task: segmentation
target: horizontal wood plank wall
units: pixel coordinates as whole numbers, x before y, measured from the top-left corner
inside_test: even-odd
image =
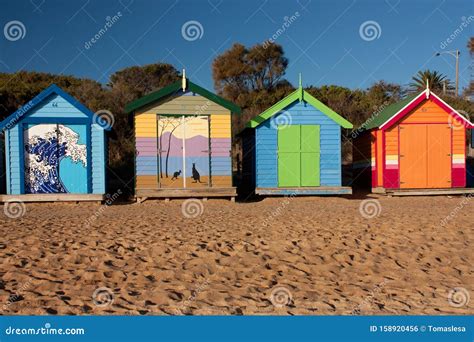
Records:
[[[385,164],[384,187],[389,188],[399,188],[399,140],[398,133],[399,135],[399,130],[398,126],[395,126],[385,132]]]
[[[381,130],[377,130],[376,133],[376,141],[375,152],[376,156],[377,180],[377,186],[381,187],[384,186],[384,149],[385,147],[383,143],[383,131]]]
[[[147,113],[165,114],[190,115],[230,115],[230,111],[216,103],[213,102],[202,96],[188,92],[186,93],[171,99],[168,98],[163,101],[154,104],[146,109]]]
[[[267,120],[258,126],[255,131],[256,167],[256,187],[261,188],[273,188],[278,186],[278,179],[277,175],[278,165],[278,157],[277,152],[278,148],[277,139],[277,130],[272,127],[269,120]]]
[[[104,194],[106,190],[105,187],[105,164],[107,159],[106,155],[105,136],[104,131],[99,125],[93,124],[91,127],[91,137],[92,169],[92,194]]]
[[[232,187],[232,173],[231,150],[231,117],[230,113],[227,115],[212,114],[210,117],[210,123],[211,167],[211,173],[212,187]]]
[[[341,172],[341,129],[339,125],[320,111],[305,102],[296,102],[289,106],[283,111],[263,123],[256,128],[256,167],[257,177],[256,182],[258,188],[274,187],[278,187],[277,146],[277,129],[274,123],[283,122],[288,122],[295,125],[320,125],[320,146],[321,150],[320,163],[320,182],[321,186],[341,186],[342,181]],[[278,120],[279,115],[285,115],[284,120]]]
[[[158,188],[158,165],[157,134],[157,115],[149,111],[135,114],[135,134],[136,156],[136,189]]]
[[[5,141],[4,139],[0,139],[0,194],[5,194],[6,188],[5,190],[6,179],[5,158],[4,160],[5,152],[5,147],[4,145]]]
[[[376,148],[377,142],[377,131],[372,131],[370,132],[371,140],[371,146],[370,144],[371,152],[371,184],[373,188],[377,187],[379,186],[378,179],[378,169],[382,168],[381,167],[381,163],[377,164],[377,157],[376,152],[377,152]],[[381,187],[384,184],[380,184]]]
[[[24,171],[19,169],[24,167],[22,159],[23,153],[20,153],[20,145],[23,146],[23,123],[32,118],[37,122],[41,123],[41,119],[49,119],[48,123],[54,122],[58,124],[62,124],[62,120],[73,119],[87,119],[88,116],[58,94],[53,94],[46,98],[24,118],[10,129],[6,131],[6,156],[7,190],[7,194],[22,194],[23,188],[21,173]],[[105,193],[105,162],[106,158],[105,147],[105,139],[104,130],[98,125],[86,127],[91,130],[91,135],[90,146],[87,146],[91,154],[92,180],[92,193],[99,194]]]
[[[427,100],[422,103],[415,108],[412,112],[400,121],[400,124],[427,123],[425,124],[434,123],[438,124],[441,123],[449,123],[448,119],[449,115],[448,113],[431,100]]]
[[[9,167],[9,171],[7,176],[7,180],[9,181],[9,194],[22,194],[22,184],[21,169],[22,163],[20,159],[22,154],[20,151],[20,146],[23,138],[21,135],[21,131],[22,125],[16,125],[8,130],[8,142],[7,159],[8,157],[7,166]]]
[[[43,100],[42,104],[33,109],[28,116],[30,118],[87,118],[87,115],[80,111],[70,103],[62,97],[56,94],[53,94]]]
[[[402,124],[444,124],[453,126],[452,131],[452,187],[466,187],[466,147],[465,128],[460,125],[456,124],[456,120],[448,113],[431,100],[426,100],[418,106],[397,125],[392,128],[393,130]],[[387,138],[386,144],[387,152],[387,156],[386,160],[388,165],[390,160],[393,160],[389,163],[394,163],[395,157],[395,151],[398,157],[398,139],[395,145],[395,136],[393,139]]]
[[[459,125],[455,125],[452,130],[452,154],[452,187],[466,187],[466,129]]]

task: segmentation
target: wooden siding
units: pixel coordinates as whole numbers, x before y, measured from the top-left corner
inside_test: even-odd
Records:
[[[6,153],[8,159],[7,164],[8,169],[7,174],[8,187],[7,185],[8,194],[21,194],[23,186],[22,187],[21,166],[22,165],[21,158],[22,154],[20,150],[20,135],[20,131],[21,125],[16,125],[7,131],[8,143],[8,149]]]
[[[211,174],[212,186],[232,186],[232,175],[231,146],[231,115],[217,115],[213,114],[210,118],[211,158]]]
[[[385,132],[385,174],[382,175],[382,170],[378,170],[378,183],[383,179],[385,187],[397,187],[396,182],[399,178],[400,167],[399,165],[399,135],[398,130],[403,129],[401,125],[409,126],[410,125],[432,124],[437,126],[440,125],[452,125],[452,140],[449,142],[452,147],[452,187],[464,187],[466,182],[466,165],[466,147],[465,128],[461,125],[447,112],[432,100],[430,99],[424,101],[417,106],[407,115],[391,128]],[[382,139],[380,129],[377,133],[377,162],[383,161],[380,148]],[[425,186],[429,187],[429,183]]]
[[[5,146],[7,194],[22,194],[24,189],[22,170],[24,166],[23,155],[23,151],[20,151],[20,146],[23,146],[23,124],[33,119],[35,123],[40,123],[42,118],[49,123],[52,122],[61,124],[63,120],[67,120],[67,124],[79,120],[88,119],[88,115],[82,112],[61,96],[52,94],[35,107],[30,110],[26,114],[20,121],[5,132],[6,146]],[[91,140],[88,149],[88,153],[91,153],[92,168],[91,173],[92,193],[99,194],[105,193],[105,138],[103,129],[97,127],[93,130],[90,125],[87,129],[91,129]]]
[[[158,188],[158,167],[157,132],[157,114],[146,110],[146,112],[135,114],[135,134],[136,156],[135,164],[136,186],[137,189],[144,188]]]
[[[376,145],[375,143],[376,166],[377,186],[383,186],[384,182],[383,181],[383,170],[384,172],[383,161],[384,150],[383,141],[383,133],[381,130],[377,130],[379,131],[376,131]]]
[[[452,129],[453,145],[452,143],[453,148],[453,164],[465,164],[466,156],[466,133],[465,129],[456,127]]]
[[[381,166],[381,163],[377,164],[376,148],[377,142],[377,131],[372,131],[370,132],[371,140],[371,148],[370,146],[371,152],[371,187],[375,187],[379,186],[377,182],[377,178],[378,170]]]
[[[273,188],[278,187],[277,147],[277,130],[274,123],[279,122],[278,116],[283,115],[288,116],[281,122],[288,122],[295,125],[320,125],[320,146],[321,150],[320,169],[320,180],[321,186],[341,186],[341,129],[338,124],[321,112],[305,102],[296,102],[289,106],[284,111],[277,114],[260,125],[256,129],[256,184],[257,188]]]
[[[466,130],[461,126],[455,126],[452,130],[452,187],[465,187],[467,183],[467,174],[466,151]]]
[[[385,167],[385,173],[383,176],[383,183],[378,183],[388,188],[399,187],[399,130],[397,126],[391,128],[385,132],[385,165],[383,165],[383,159],[381,159],[380,167],[383,173],[383,167]],[[384,153],[382,148],[380,153]]]
[[[28,118],[59,118],[57,119],[66,118],[89,118],[86,114],[80,111],[69,102],[58,94],[53,94],[48,97],[40,104],[36,107],[31,110],[28,114]]]
[[[92,194],[103,194],[106,192],[105,175],[105,166],[107,158],[106,154],[105,137],[104,130],[98,125],[95,124],[91,126],[91,146],[92,178]]]
[[[157,131],[157,114],[155,111],[158,106],[135,114],[136,158],[136,188],[158,188],[158,160]],[[232,187],[231,131],[231,117],[230,113],[227,109],[225,114],[210,114],[210,168],[212,184],[213,187]],[[166,114],[183,115],[187,112],[176,113],[171,113]],[[207,101],[207,99],[199,97]]]
[[[5,141],[4,139],[0,139],[0,194],[4,194],[6,190],[5,187],[6,181],[5,158],[4,160],[5,152]]]
[[[450,115],[443,109],[430,99],[423,102],[419,105],[409,114],[398,123],[400,124],[426,123],[449,123],[448,119]]]
[[[164,114],[179,114],[183,115],[187,114],[204,115],[231,115],[230,111],[216,103],[213,102],[202,96],[188,92],[172,98],[167,98],[144,109],[147,113]]]

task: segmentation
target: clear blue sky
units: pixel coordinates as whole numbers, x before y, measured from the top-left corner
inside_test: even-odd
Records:
[[[290,63],[285,77],[296,85],[299,71],[303,73],[303,84],[334,84],[355,88],[366,88],[379,79],[406,85],[418,70],[428,68],[437,70],[454,79],[454,58],[446,54],[434,58],[435,51],[442,50],[442,45],[451,34],[455,38],[443,51],[461,49],[460,70],[460,86],[466,86],[470,78],[469,62],[473,64],[466,47],[469,37],[474,35],[474,13],[474,0],[296,0],[30,0],[0,0],[0,72],[28,70],[67,74],[94,79],[106,84],[111,73],[128,66],[162,62],[172,63],[178,69],[185,68],[191,79],[209,89],[213,89],[211,67],[214,57],[238,42],[248,46],[261,42],[275,35],[277,43],[282,44]],[[202,27],[202,36],[183,38],[182,26],[189,21],[197,21]],[[84,47],[107,23],[107,17],[119,17],[111,27],[88,49]],[[10,21],[20,21],[26,32],[4,33]],[[371,20],[368,34],[363,40],[360,31],[361,24]],[[285,23],[285,16],[291,23],[283,32],[277,33]],[[462,25],[464,19],[467,27],[462,27],[462,32],[455,33]],[[375,36],[371,36],[370,25],[375,27]]]

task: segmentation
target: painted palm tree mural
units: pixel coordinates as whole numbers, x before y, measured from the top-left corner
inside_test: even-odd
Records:
[[[158,140],[159,158],[158,162],[159,178],[160,187],[167,188],[200,187],[205,187],[209,186],[210,180],[210,172],[209,167],[210,161],[209,138],[209,120],[208,116],[184,116],[160,115],[158,119]]]

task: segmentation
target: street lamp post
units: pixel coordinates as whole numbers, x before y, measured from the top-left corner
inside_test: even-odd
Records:
[[[449,54],[454,57],[456,58],[456,69],[455,84],[455,88],[456,96],[458,96],[459,82],[459,61],[460,51],[458,50],[452,50],[448,51],[437,52],[435,55],[435,56],[439,56],[442,54]]]

